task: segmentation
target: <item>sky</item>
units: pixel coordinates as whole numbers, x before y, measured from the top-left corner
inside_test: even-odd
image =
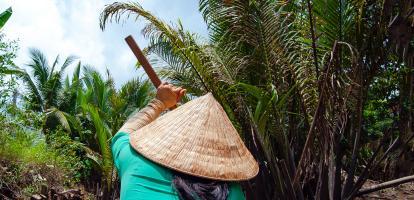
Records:
[[[28,48],[37,48],[45,53],[50,64],[58,54],[62,60],[71,54],[77,56],[82,63],[91,65],[104,74],[108,68],[112,75],[118,88],[124,83],[132,78],[142,76],[144,72],[135,70],[136,59],[123,39],[131,33],[142,49],[148,42],[142,37],[141,30],[147,22],[141,18],[136,22],[133,17],[118,24],[114,23],[109,24],[103,32],[99,27],[99,15],[106,5],[116,1],[113,0],[17,0],[0,0],[0,12],[11,6],[13,10],[13,15],[2,30],[8,40],[18,40],[19,51],[15,63],[20,67],[24,68],[29,61]],[[206,26],[198,9],[198,0],[138,0],[142,7],[168,23],[175,23],[179,18],[185,29],[189,30],[207,38]],[[72,74],[75,64],[67,69],[67,74]]]

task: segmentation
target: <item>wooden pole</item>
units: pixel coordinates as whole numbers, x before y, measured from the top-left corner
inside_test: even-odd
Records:
[[[371,186],[371,187],[359,190],[356,196],[359,196],[373,192],[384,189],[397,186],[398,185],[409,182],[413,182],[414,180],[414,175],[410,175],[412,176],[408,176],[393,180],[386,182],[381,183],[377,185]]]
[[[148,61],[136,42],[135,42],[134,38],[130,35],[125,38],[125,40],[126,42],[142,66],[144,70],[147,74],[149,78],[155,87],[158,88],[161,83],[161,81],[151,65]],[[176,108],[178,106],[176,105],[170,108],[170,110],[172,110]]]
[[[124,39],[138,60],[149,77],[149,78],[156,88],[161,84],[161,81],[146,58],[136,42],[135,42],[134,38],[130,35]]]

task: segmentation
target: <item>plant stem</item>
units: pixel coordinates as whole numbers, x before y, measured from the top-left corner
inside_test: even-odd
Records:
[[[313,16],[312,11],[312,6],[310,2],[310,0],[307,0],[307,4],[309,16],[310,29],[312,41],[312,45],[314,61],[316,76],[318,80],[319,74],[319,70],[317,56],[316,42],[316,38],[314,28]]]

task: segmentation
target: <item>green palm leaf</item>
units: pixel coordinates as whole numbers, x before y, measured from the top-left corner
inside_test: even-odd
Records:
[[[126,100],[127,103],[130,108],[130,110],[140,109],[144,107],[150,100],[154,95],[155,94],[154,89],[150,81],[148,80],[144,80],[136,78],[129,81],[123,85],[122,86],[119,92],[119,97]]]
[[[111,20],[119,21],[121,16],[127,13],[132,14],[136,14],[137,16],[141,16],[151,23],[143,30],[144,35],[151,38],[151,43],[150,48],[169,48],[179,60],[187,66],[191,66],[193,72],[197,75],[198,79],[202,84],[205,90],[210,90],[206,82],[200,74],[204,72],[206,69],[202,64],[200,58],[194,50],[195,45],[193,39],[185,39],[192,36],[187,34],[178,27],[177,30],[160,20],[144,9],[137,3],[119,3],[117,2],[107,6],[101,14],[100,23],[102,29],[104,29],[107,23],[113,21]],[[166,56],[161,56],[168,60]]]
[[[71,133],[71,128],[69,122],[69,121],[67,118],[68,114],[59,110],[56,108],[52,107],[46,111],[46,116],[44,121],[47,122],[49,119],[54,118],[58,120],[60,125],[61,125],[63,129],[70,133]]]
[[[0,29],[4,26],[7,21],[8,21],[12,14],[12,9],[10,6],[9,8],[1,13],[0,14]]]
[[[102,112],[106,113],[109,111],[110,107],[108,100],[111,95],[114,91],[113,85],[109,84],[109,82],[103,78],[101,74],[90,66],[84,66],[83,73],[84,77],[83,78],[86,88],[94,95],[90,95],[89,97],[92,102],[89,102],[97,106]]]
[[[23,80],[26,84],[27,88],[29,91],[30,95],[34,97],[34,99],[32,99],[32,101],[36,106],[35,110],[41,111],[45,108],[43,108],[44,102],[43,98],[39,90],[36,85],[36,82],[32,80],[32,79],[26,70],[15,67],[15,68],[3,70],[3,73],[8,74],[13,74],[17,76]]]
[[[353,33],[352,32],[354,27],[355,10],[352,5],[349,1],[339,0],[316,0],[312,2],[315,15],[317,18],[317,24],[316,29],[320,36],[318,39],[318,45],[321,51],[322,56],[326,51],[330,51],[332,49],[333,45],[336,40],[341,41],[349,42],[350,38],[352,38]]]
[[[99,113],[98,108],[93,105],[89,104],[82,104],[81,106],[84,111],[90,116],[96,130],[96,136],[100,150],[100,153],[102,157],[102,171],[105,177],[106,183],[108,188],[110,188],[111,183],[112,179],[112,164],[113,166],[111,152],[110,148],[109,141],[111,138],[111,133]]]
[[[51,78],[50,70],[46,56],[39,50],[34,48],[33,48],[29,50],[30,58],[31,56],[31,61],[28,65],[33,71],[33,77],[34,77],[36,81],[38,86],[44,86],[49,78]]]

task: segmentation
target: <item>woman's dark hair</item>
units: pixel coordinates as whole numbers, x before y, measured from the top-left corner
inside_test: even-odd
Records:
[[[173,180],[173,186],[176,190],[181,200],[226,200],[228,196],[229,192],[229,187],[226,182],[211,180],[206,179],[180,173],[175,172]]]

